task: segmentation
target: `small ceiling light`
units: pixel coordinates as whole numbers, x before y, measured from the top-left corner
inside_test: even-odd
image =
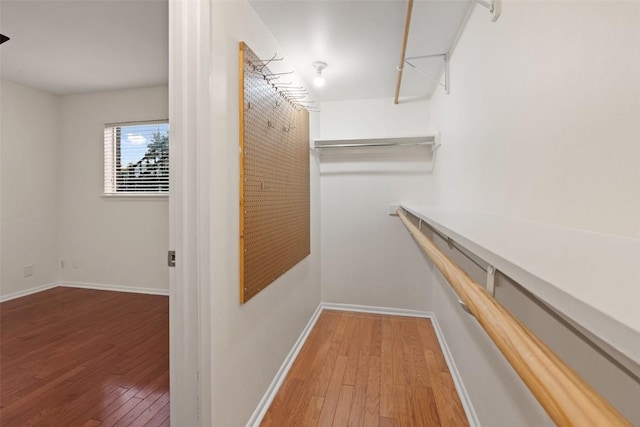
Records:
[[[313,63],[313,67],[315,68],[316,72],[316,76],[314,80],[314,84],[316,87],[320,87],[324,86],[325,82],[325,80],[322,74],[323,70],[327,67],[327,63],[319,61]]]

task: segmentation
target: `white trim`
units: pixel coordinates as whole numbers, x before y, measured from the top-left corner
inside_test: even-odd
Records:
[[[317,308],[308,323],[305,327],[281,366],[246,425],[248,427],[258,427],[285,379],[287,374],[314,326],[324,308],[322,302]]]
[[[101,290],[123,292],[146,294],[155,295],[169,296],[169,289],[161,289],[137,287],[126,286],[107,284],[101,284],[81,282],[69,282],[65,281],[55,285],[55,286]]]
[[[164,118],[160,119],[156,119],[136,121],[121,122],[111,123],[105,123],[103,128],[116,127],[120,127],[131,126],[142,125],[165,124],[169,124],[169,118]]]
[[[461,376],[455,364],[453,356],[447,344],[442,331],[435,315],[430,317],[445,359],[452,377],[454,384],[459,396],[470,426],[471,427],[480,427],[481,425],[474,408],[470,397],[465,387]]]
[[[211,110],[213,94],[210,75],[216,63],[212,59],[212,1],[171,0],[169,4],[169,106],[170,142],[169,249],[176,251],[176,266],[170,269],[170,422],[173,426],[206,427],[213,425],[213,379],[212,368],[215,331],[212,319],[213,283],[214,270],[220,261],[211,255],[211,223],[210,162],[211,129],[213,125]]]
[[[51,283],[42,285],[24,290],[5,295],[0,297],[0,302],[3,302],[11,300],[36,293],[57,287],[60,285],[57,283]]]
[[[424,318],[433,318],[433,313],[425,311],[402,309],[387,307],[382,307],[359,305],[335,303],[321,303],[321,308],[329,310],[340,310],[345,311],[366,313],[387,315]]]
[[[169,191],[165,192],[142,192],[136,193],[130,192],[108,193],[104,193],[100,196],[105,199],[115,199],[138,200],[153,200],[168,201],[169,197]]]
[[[469,423],[470,427],[480,427],[481,425],[465,387],[461,376],[456,366],[451,352],[447,344],[436,317],[432,312],[396,308],[334,303],[320,303],[313,315],[284,361],[245,427],[258,427],[282,384],[288,372],[322,311],[327,310],[338,310],[354,312],[410,317],[427,318],[431,320],[443,354]]]

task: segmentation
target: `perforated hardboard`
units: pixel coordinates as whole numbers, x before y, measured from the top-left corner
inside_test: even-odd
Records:
[[[240,99],[242,100],[240,114],[240,297],[242,303],[246,302],[310,254],[309,141],[309,120],[307,111],[289,102],[264,76],[271,73],[247,45],[240,42]]]

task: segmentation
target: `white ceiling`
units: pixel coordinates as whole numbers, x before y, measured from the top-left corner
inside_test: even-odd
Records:
[[[159,85],[168,82],[168,0],[2,0],[0,7],[0,32],[12,38],[0,47],[1,78],[57,94],[67,94]],[[313,61],[324,61],[329,64],[324,73],[328,84],[315,94],[321,101],[389,97],[393,97],[405,17],[406,0],[251,0],[252,6],[288,55],[288,62],[293,65],[310,87],[314,76]],[[408,57],[442,53],[448,50],[463,21],[471,0],[415,0],[407,53]],[[406,66],[400,97],[429,97],[435,89],[435,82]],[[421,69],[437,77],[441,73],[442,59],[416,61]]]
[[[0,32],[12,39],[0,46],[1,78],[56,94],[66,94],[168,84],[168,0],[125,1],[115,0],[58,1],[54,0],[2,0],[0,7]]]
[[[405,19],[406,0],[315,0],[250,0],[251,5],[285,51],[291,63],[310,87],[314,77],[313,61],[323,61],[329,64],[324,73],[326,84],[323,88],[316,91],[316,96],[323,101],[350,99],[394,97],[396,79]],[[471,2],[467,0],[416,0],[414,4],[407,53],[407,57],[444,53],[448,51],[463,22],[467,10]],[[433,81],[407,66],[404,71],[401,97],[430,97],[436,86]],[[415,61],[420,69],[438,78],[443,65],[443,59],[435,59]]]

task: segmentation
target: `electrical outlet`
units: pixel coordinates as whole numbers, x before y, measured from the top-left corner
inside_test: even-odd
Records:
[[[393,204],[388,206],[388,214],[392,216],[397,216],[397,215],[396,211],[401,207],[398,205],[393,205]]]
[[[62,260],[61,259],[60,264],[61,269],[64,269],[65,267],[65,262],[66,261]]]
[[[23,273],[24,277],[28,277],[33,276],[33,265],[24,265],[23,268]]]

